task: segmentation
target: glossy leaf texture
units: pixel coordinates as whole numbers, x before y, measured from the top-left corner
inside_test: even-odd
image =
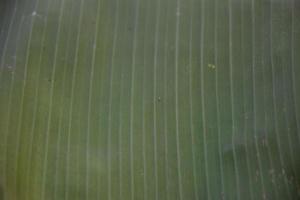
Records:
[[[0,6],[0,199],[7,200],[216,200],[291,200],[300,199],[300,6],[299,0],[1,0]]]

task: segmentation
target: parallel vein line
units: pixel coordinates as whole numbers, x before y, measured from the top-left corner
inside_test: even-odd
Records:
[[[298,105],[296,100],[297,94],[296,84],[295,82],[296,78],[295,65],[295,5],[295,0],[292,0],[292,18],[291,37],[291,47],[292,53],[291,51],[292,67],[292,75],[291,77],[292,81],[293,97],[293,101],[295,113],[296,125],[296,129],[298,137],[299,142],[300,144],[300,132],[299,127],[300,129],[300,124],[298,110]]]
[[[203,128],[202,129],[203,133],[204,153],[204,163],[205,179],[206,187],[207,199],[210,200],[211,198],[210,189],[210,185],[208,167],[208,161],[207,156],[208,158],[207,151],[207,140],[206,133],[207,135],[206,122],[205,102],[204,79],[204,50],[205,26],[205,0],[202,0],[201,3],[201,41],[200,56],[201,64],[200,62],[201,67],[200,71],[201,75],[200,79],[201,81],[201,101],[202,121]]]
[[[109,102],[108,109],[109,107],[108,116],[108,156],[107,166],[108,172],[108,199],[111,200],[112,198],[112,182],[111,178],[112,174],[111,169],[111,138],[112,130],[111,132],[112,126],[112,107],[113,107],[112,103],[113,83],[113,79],[115,64],[116,49],[118,36],[119,26],[119,0],[117,0],[116,10],[115,13],[114,32],[112,44],[112,50],[110,75],[109,94]]]
[[[46,182],[47,176],[48,160],[49,142],[49,138],[51,126],[51,122],[53,109],[52,110],[53,103],[54,89],[54,85],[56,72],[57,64],[58,50],[58,46],[60,39],[62,20],[62,18],[65,5],[65,0],[62,0],[61,6],[59,14],[58,31],[57,29],[56,37],[55,48],[54,57],[52,69],[51,79],[50,92],[50,96],[49,109],[47,118],[47,122],[45,138],[46,143],[45,148],[45,155],[43,163],[43,167],[42,184],[42,194],[41,199],[47,198],[45,196]]]
[[[147,164],[147,160],[146,143],[147,145],[146,136],[146,121],[145,117],[146,113],[145,106],[146,108],[146,75],[147,77],[146,70],[147,61],[146,56],[146,51],[147,47],[146,42],[148,40],[144,40],[144,49],[143,61],[144,69],[142,85],[143,89],[142,94],[142,134],[143,158],[143,186],[144,194],[143,196],[144,200],[147,200],[148,198],[148,181]],[[150,11],[149,7],[150,1],[147,1],[146,4],[146,20],[144,28],[144,33],[145,37],[147,36],[149,23],[149,19]]]
[[[287,82],[286,77],[287,72],[287,68],[283,63],[281,67],[282,69],[282,87],[284,92],[283,99],[283,112],[284,118],[285,124],[284,122],[284,127],[286,130],[287,137],[288,141],[287,143],[290,157],[292,166],[291,167],[293,172],[297,177],[296,162],[294,156],[294,152],[292,146],[290,126],[287,110],[289,105],[288,104],[287,100],[288,92],[289,92],[287,87],[288,87],[286,83]],[[284,1],[282,1],[281,6],[281,16],[283,20],[284,18],[284,11],[283,13],[284,7]],[[281,40],[283,41],[284,36],[282,33],[284,32],[281,32]],[[284,60],[284,55],[280,55],[282,56],[282,60]],[[285,176],[287,175],[285,174],[284,174]]]
[[[251,3],[251,9],[252,15],[251,13],[252,32],[252,77],[253,97],[253,113],[254,119],[253,123],[254,131],[254,141],[256,154],[258,161],[259,168],[260,174],[260,180],[262,188],[263,195],[265,195],[265,187],[263,174],[262,170],[261,157],[259,148],[258,144],[257,129],[257,122],[256,118],[257,114],[257,108],[256,103],[257,105],[256,88],[256,76],[255,78],[256,70],[256,48],[255,44],[256,38],[255,19],[256,21],[255,14],[255,4],[254,0],[252,0]]]
[[[62,133],[63,121],[64,109],[60,109],[59,117],[58,132],[58,138],[56,143],[57,147],[56,153],[55,156],[56,160],[55,165],[54,184],[54,199],[57,199],[58,192],[57,194],[59,184],[58,169],[60,163],[59,160],[59,156],[61,152],[60,147],[61,149],[61,143],[60,145]],[[65,96],[66,87],[65,89],[66,82],[67,70],[67,60],[69,56],[70,52],[71,51],[68,51],[71,41],[71,30],[68,30],[68,39],[66,48],[65,63],[63,67],[64,68],[63,75],[63,83],[61,87],[62,89],[61,97],[60,101],[60,105],[63,105],[66,94]],[[72,11],[73,9],[73,4],[71,9]]]
[[[183,200],[182,181],[181,167],[180,148],[179,126],[179,109],[178,100],[179,96],[178,91],[178,72],[179,58],[178,60],[179,52],[179,40],[180,20],[180,0],[177,0],[176,11],[176,23],[175,42],[175,113],[176,133],[176,145],[177,165],[178,180],[179,190],[179,199],[182,200]]]
[[[243,76],[244,74],[243,81],[243,105],[243,109],[245,113],[245,116],[243,122],[244,123],[243,130],[245,142],[245,152],[246,156],[247,170],[249,178],[249,182],[250,188],[249,186],[250,195],[250,199],[252,200],[254,199],[253,188],[254,187],[250,187],[253,185],[253,180],[251,175],[251,171],[249,153],[249,148],[247,140],[247,130],[248,126],[247,122],[248,116],[246,109],[246,96],[247,92],[246,87],[246,80],[245,76],[247,75],[246,69],[246,65],[244,61],[245,57],[245,52],[244,47],[245,49],[244,34],[245,29],[244,20],[244,12],[245,8],[244,1],[242,1],[241,6],[242,6],[241,13],[242,17],[241,15],[242,24],[241,22],[242,29],[242,33],[241,37],[242,43],[242,47],[241,52],[242,50],[243,69]]]
[[[130,150],[130,160],[131,186],[131,199],[135,199],[135,194],[134,165],[134,139],[133,129],[134,111],[134,100],[135,94],[134,83],[136,74],[135,69],[136,71],[136,61],[137,41],[137,34],[139,15],[139,0],[136,0],[135,6],[136,6],[135,10],[134,29],[133,42],[132,59],[132,63],[131,70],[132,70],[131,74],[130,101]]]
[[[75,51],[75,57],[74,61],[72,78],[71,87],[71,92],[70,107],[68,124],[67,139],[67,153],[66,174],[65,187],[66,185],[65,196],[65,200],[68,200],[69,198],[69,185],[70,172],[70,168],[71,140],[71,133],[73,121],[73,108],[75,88],[76,74],[77,69],[78,65],[78,59],[79,45],[79,41],[81,34],[82,16],[83,8],[83,4],[84,0],[81,0],[80,3],[79,19],[78,24],[77,36],[75,44],[76,44]]]
[[[30,180],[30,176],[32,165],[32,158],[34,145],[33,143],[35,135],[35,129],[37,117],[38,109],[38,102],[40,85],[39,82],[41,75],[41,71],[42,57],[44,54],[44,49],[47,23],[48,21],[48,13],[50,5],[49,1],[48,0],[47,7],[47,12],[45,20],[45,22],[43,25],[42,36],[41,45],[38,62],[38,69],[37,73],[38,75],[35,89],[34,94],[34,104],[32,122],[30,130],[29,149],[30,147],[28,158],[28,162],[29,160],[27,171],[26,170],[27,186],[26,199],[29,199],[30,193],[28,190],[29,190]]]
[[[18,117],[17,131],[16,142],[16,155],[17,153],[16,160],[16,168],[15,168],[18,175],[19,168],[19,156],[22,131],[21,130],[23,122],[24,102],[25,95],[25,91],[27,84],[28,67],[29,61],[29,57],[31,45],[32,38],[33,28],[35,22],[35,18],[34,15],[30,22],[30,29],[28,41],[26,48],[26,52],[25,55],[26,55],[24,67],[23,82],[21,91],[20,106],[20,111]],[[19,177],[16,174],[16,190],[17,196],[19,195],[18,180]],[[35,11],[37,9],[39,2],[39,0],[37,0],[34,7]]]
[[[167,37],[169,33],[169,25],[170,24],[166,23],[166,29],[164,37],[164,49],[165,53],[164,58],[164,92],[163,96],[164,100],[164,131],[165,149],[164,147],[165,153],[165,169],[166,189],[166,200],[169,200],[169,186],[170,182],[169,178],[168,161],[169,160],[168,155],[169,154],[168,149],[168,122],[167,111],[168,113],[167,106],[167,93],[168,89],[167,84],[167,71],[168,61],[167,57],[168,53],[168,39]],[[166,21],[168,20],[170,11],[169,6],[169,0],[168,0],[167,4],[166,17]]]
[[[277,111],[278,111],[276,104],[277,100],[276,102],[275,81],[275,71],[274,67],[273,48],[273,18],[272,20],[273,14],[273,5],[274,4],[270,3],[270,41],[271,39],[270,46],[271,65],[272,83],[272,99],[273,97],[272,103],[274,115],[275,131],[276,137],[276,141],[279,152],[280,166],[283,170],[284,165],[282,151],[281,146],[278,129],[278,115]],[[288,184],[285,178],[284,180],[285,188],[287,192],[288,199],[292,199],[291,198]]]
[[[3,161],[4,159],[3,174],[4,184],[7,184],[7,171],[8,163],[7,161],[9,149],[8,148],[8,138],[10,123],[11,114],[12,102],[12,94],[15,87],[15,73],[13,73],[12,76],[12,78],[9,90],[8,103],[8,108],[7,121],[8,119],[7,125],[5,130],[4,141],[5,146],[4,151],[4,156]],[[19,41],[20,37],[20,35],[24,20],[24,19],[23,15],[21,19],[20,25],[18,28],[17,41]],[[18,48],[18,45],[17,46]]]
[[[233,56],[232,48],[233,44],[233,36],[232,31],[233,33],[232,16],[233,13],[232,8],[232,2],[233,1],[229,0],[229,57],[230,77],[230,94],[231,110],[232,130],[232,136],[231,140],[233,149],[233,158],[235,175],[236,187],[237,195],[237,199],[241,199],[240,192],[240,185],[239,170],[237,162],[238,162],[236,152],[235,140],[236,128],[235,114],[234,99],[234,93],[233,66],[233,59],[232,54]]]
[[[98,39],[99,26],[100,14],[100,9],[101,1],[99,0],[97,4],[96,18],[95,27],[95,32],[93,40],[93,46],[92,61],[90,75],[89,90],[88,101],[87,128],[87,132],[86,151],[86,177],[85,184],[86,196],[86,200],[89,200],[89,188],[90,172],[89,174],[90,166],[90,153],[89,155],[91,129],[91,116],[92,102],[94,81],[94,75],[96,58],[96,54]]]
[[[153,126],[154,131],[153,135],[154,145],[154,169],[155,195],[155,199],[158,200],[158,162],[157,153],[158,149],[157,144],[157,87],[157,69],[158,49],[159,35],[160,15],[160,0],[157,0],[157,8],[155,24],[155,39],[154,62],[154,72],[153,76],[154,80],[153,87],[153,111],[154,115]]]
[[[217,39],[218,33],[218,24],[219,26],[218,19],[218,7],[217,0],[215,2],[215,16],[214,35],[214,42],[215,46],[214,47],[214,60],[216,68],[215,83],[216,104],[217,124],[218,144],[218,149],[219,147],[218,154],[218,155],[220,163],[220,170],[221,178],[220,176],[221,182],[221,192],[222,192],[221,196],[224,196],[225,194],[224,174],[223,160],[222,151],[222,140],[221,136],[220,111],[219,82],[219,71],[218,66],[219,68],[218,55],[218,37]]]

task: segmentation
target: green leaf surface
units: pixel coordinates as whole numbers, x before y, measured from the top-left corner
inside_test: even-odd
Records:
[[[0,0],[0,200],[206,200],[300,200],[300,1],[296,0]]]

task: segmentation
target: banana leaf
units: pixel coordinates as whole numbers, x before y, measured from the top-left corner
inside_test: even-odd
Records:
[[[300,199],[300,17],[300,1],[296,0],[0,0],[0,200],[212,200],[291,200]]]

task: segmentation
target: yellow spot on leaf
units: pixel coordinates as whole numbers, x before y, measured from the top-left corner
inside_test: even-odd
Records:
[[[212,69],[215,69],[217,67],[213,64],[208,64],[208,67]]]

